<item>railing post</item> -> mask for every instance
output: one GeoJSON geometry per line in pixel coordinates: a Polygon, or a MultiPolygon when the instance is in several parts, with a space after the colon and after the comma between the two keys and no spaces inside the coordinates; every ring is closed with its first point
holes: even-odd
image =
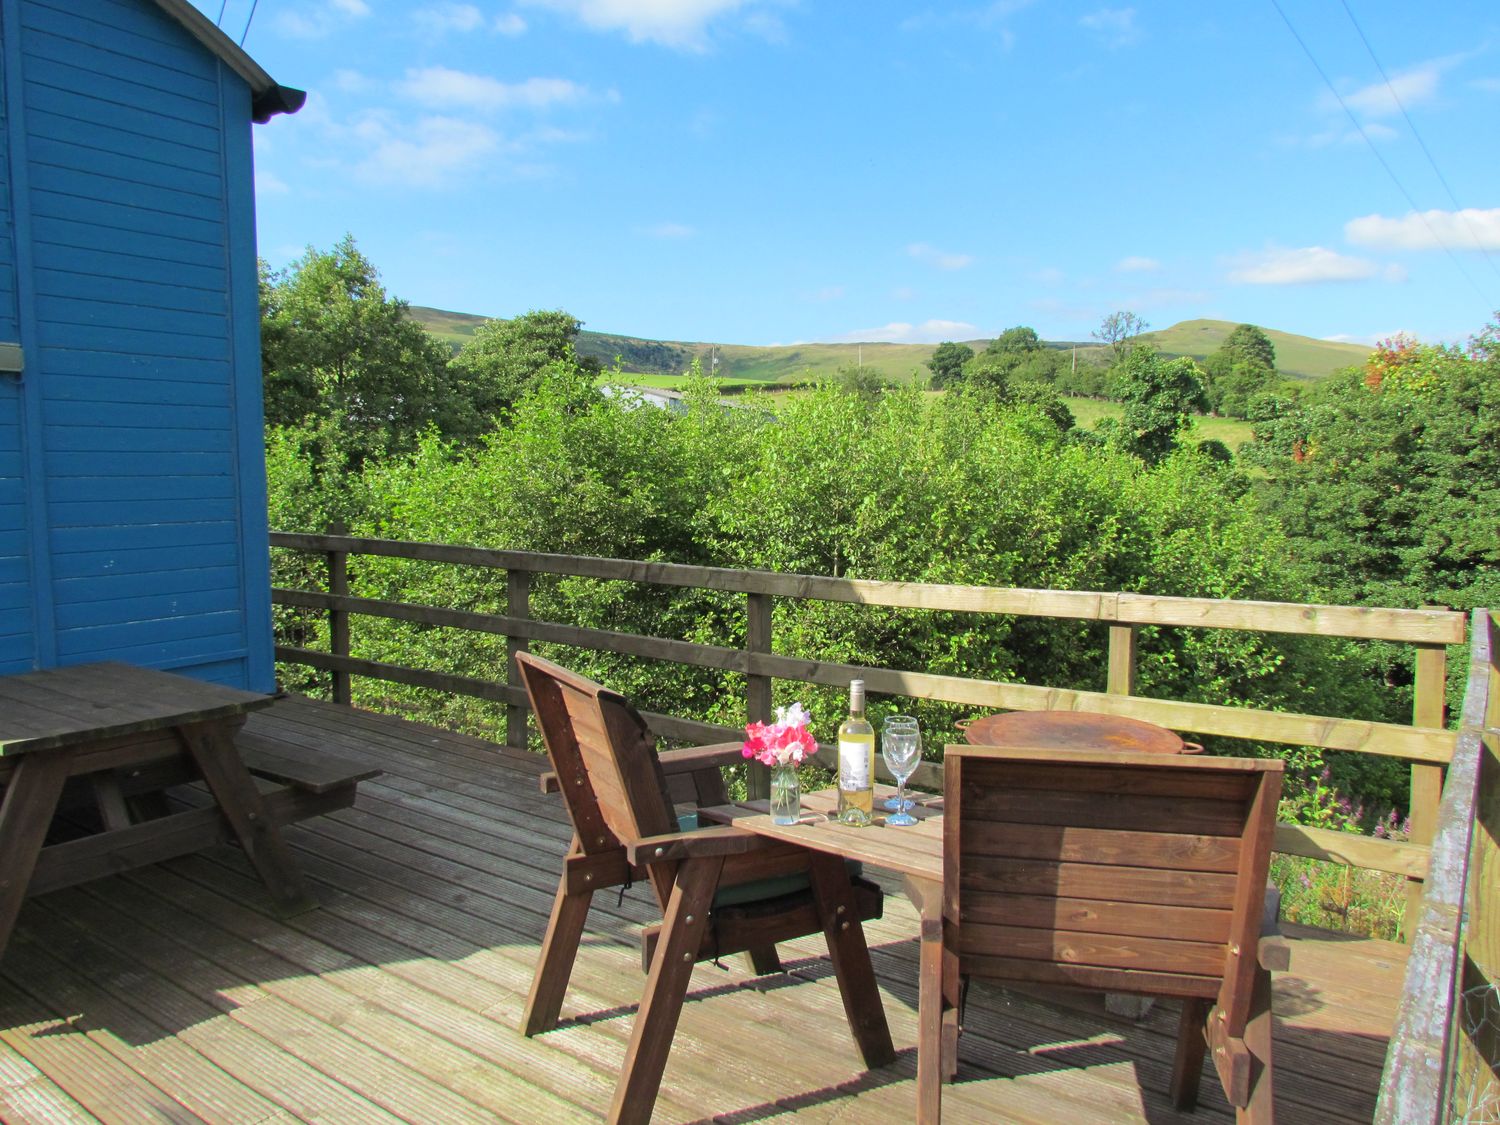
{"type": "MultiPolygon", "coordinates": [[[[770,594],[748,593],[747,601],[746,651],[751,654],[772,652],[772,600],[770,594]]],[[[773,712],[773,677],[747,673],[746,700],[746,721],[769,721],[773,712]]],[[[752,799],[769,797],[769,769],[752,760],[748,763],[747,782],[747,796],[752,799]]]]}
{"type": "MultiPolygon", "coordinates": [[[[507,617],[524,620],[530,620],[529,598],[531,574],[527,571],[512,569],[507,572],[507,617]]],[[[527,708],[523,703],[507,702],[506,741],[508,745],[524,749],[528,743],[527,708]]],[[[518,652],[530,651],[528,639],[508,634],[506,643],[507,659],[506,664],[507,684],[513,688],[525,691],[515,656],[518,652]]]]}
{"type": "MultiPolygon", "coordinates": [[[[329,609],[330,651],[334,656],[346,657],[350,655],[350,635],[349,612],[337,607],[329,609]]],[[[346,550],[336,549],[327,551],[328,585],[329,594],[335,597],[345,597],[349,594],[347,564],[348,554],[346,550]]],[[[346,671],[336,670],[332,674],[332,695],[334,703],[348,705],[352,703],[351,675],[346,671]]],[[[329,526],[329,535],[342,536],[348,530],[342,523],[336,522],[329,526]]]]}
{"type": "Polygon", "coordinates": [[[1138,626],[1131,624],[1110,624],[1109,629],[1108,662],[1106,691],[1111,694],[1132,695],[1136,686],[1136,654],[1138,626]]]}
{"type": "MultiPolygon", "coordinates": [[[[1414,691],[1413,726],[1439,728],[1444,727],[1444,708],[1446,689],[1446,648],[1440,645],[1418,645],[1416,651],[1414,691]]],[[[1415,762],[1410,768],[1409,839],[1414,844],[1431,845],[1436,828],[1444,775],[1443,766],[1415,762]]],[[[1420,917],[1424,880],[1408,879],[1403,938],[1410,943],[1420,917]]]]}

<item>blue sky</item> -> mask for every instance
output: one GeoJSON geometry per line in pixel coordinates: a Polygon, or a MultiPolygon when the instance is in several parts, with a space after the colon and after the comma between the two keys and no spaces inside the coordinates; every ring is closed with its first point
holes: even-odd
{"type": "MultiPolygon", "coordinates": [[[[1157,328],[1202,316],[1363,343],[1402,330],[1429,340],[1463,340],[1500,309],[1500,11],[1491,0],[1219,0],[1111,6],[1050,0],[923,4],[866,0],[259,0],[244,46],[278,81],[310,91],[305,109],[256,129],[260,253],[277,266],[351,232],[394,294],[413,303],[496,316],[561,306],[596,330],[655,338],[759,344],[819,341],[976,339],[1024,323],[1049,339],[1085,339],[1108,312],[1128,308],[1157,328]]],[[[195,0],[202,9],[238,40],[252,0],[195,0]]]]}

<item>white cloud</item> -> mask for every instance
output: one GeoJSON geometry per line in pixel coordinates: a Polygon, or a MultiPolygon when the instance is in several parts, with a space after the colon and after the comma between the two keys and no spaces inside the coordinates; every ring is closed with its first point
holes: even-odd
{"type": "Polygon", "coordinates": [[[642,228],[642,233],[654,238],[674,240],[689,238],[696,235],[697,231],[693,228],[684,224],[673,222],[662,222],[642,228]]]}
{"type": "Polygon", "coordinates": [[[362,119],[353,129],[353,137],[368,148],[367,155],[356,165],[355,174],[366,182],[442,188],[481,165],[500,145],[500,135],[483,124],[435,115],[411,122],[397,122],[382,114],[371,114],[362,119]]]}
{"type": "Polygon", "coordinates": [[[474,74],[440,66],[409,70],[399,88],[404,95],[426,106],[444,109],[496,110],[516,106],[540,108],[553,104],[579,101],[587,96],[587,89],[569,80],[552,78],[532,78],[519,83],[506,83],[485,75],[474,74]]]}
{"type": "Polygon", "coordinates": [[[908,254],[913,258],[942,270],[951,271],[962,269],[972,264],[974,259],[970,254],[954,253],[940,250],[925,243],[914,243],[907,247],[908,254]]]}
{"type": "Polygon", "coordinates": [[[257,196],[278,195],[285,195],[290,193],[290,187],[281,179],[267,170],[257,169],[254,176],[255,192],[257,196]]]}
{"type": "Polygon", "coordinates": [[[1500,207],[1486,210],[1469,208],[1458,211],[1431,210],[1426,212],[1410,212],[1397,219],[1374,214],[1350,220],[1345,227],[1345,235],[1351,243],[1384,249],[1414,250],[1455,249],[1500,250],[1500,207]]]}
{"type": "Polygon", "coordinates": [[[850,342],[937,343],[946,340],[976,339],[980,334],[978,327],[968,323],[938,319],[930,319],[918,325],[902,322],[892,322],[878,328],[862,329],[826,338],[826,342],[850,342]]]}
{"type": "Polygon", "coordinates": [[[1494,77],[1487,77],[1472,80],[1469,85],[1475,89],[1488,93],[1500,93],[1500,78],[1494,77]]]}
{"type": "Polygon", "coordinates": [[[370,91],[374,85],[369,78],[357,71],[350,69],[337,69],[334,74],[334,87],[342,92],[351,93],[365,93],[370,91]]]}
{"type": "Polygon", "coordinates": [[[1127,273],[1154,272],[1161,269],[1161,262],[1153,258],[1140,256],[1128,256],[1118,261],[1113,268],[1117,272],[1127,273]]]}
{"type": "Polygon", "coordinates": [[[483,14],[475,5],[460,3],[445,3],[419,9],[414,14],[413,18],[418,27],[431,34],[438,35],[454,32],[473,32],[482,28],[486,22],[483,14]]]}
{"type": "Polygon", "coordinates": [[[1042,285],[1053,287],[1063,284],[1066,279],[1065,271],[1057,267],[1046,267],[1034,272],[1031,276],[1033,280],[1042,285]]]}
{"type": "Polygon", "coordinates": [[[712,20],[743,7],[749,0],[521,0],[526,4],[558,11],[575,17],[591,28],[601,31],[623,31],[632,42],[655,42],[666,46],[701,50],[706,44],[706,28],[712,20]]]}
{"type": "MultiPolygon", "coordinates": [[[[1408,108],[1431,101],[1437,94],[1439,78],[1457,59],[1437,59],[1392,76],[1389,85],[1383,81],[1367,85],[1343,96],[1344,103],[1353,111],[1367,117],[1391,117],[1399,115],[1403,105],[1408,108]]],[[[1338,108],[1332,95],[1324,95],[1325,105],[1330,109],[1338,108]]]]}
{"type": "Polygon", "coordinates": [[[511,37],[522,35],[528,28],[525,20],[519,14],[512,12],[495,17],[494,30],[499,34],[511,37]]]}
{"type": "Polygon", "coordinates": [[[1370,260],[1342,254],[1320,246],[1300,248],[1272,248],[1263,252],[1242,254],[1233,259],[1227,277],[1233,283],[1261,285],[1289,285],[1355,281],[1379,278],[1388,281],[1405,280],[1405,270],[1393,265],[1383,267],[1370,260]]]}
{"type": "Polygon", "coordinates": [[[1079,18],[1079,25],[1101,37],[1109,48],[1119,48],[1132,45],[1140,40],[1141,33],[1135,22],[1136,13],[1134,8],[1111,9],[1103,8],[1079,18]]]}
{"type": "Polygon", "coordinates": [[[845,287],[837,285],[829,285],[807,295],[807,299],[813,302],[822,303],[842,299],[845,294],[845,287]]]}
{"type": "Polygon", "coordinates": [[[273,22],[273,27],[282,34],[292,38],[305,39],[316,39],[328,36],[348,21],[368,17],[371,11],[365,0],[323,0],[323,3],[310,3],[295,11],[282,11],[273,22]]]}

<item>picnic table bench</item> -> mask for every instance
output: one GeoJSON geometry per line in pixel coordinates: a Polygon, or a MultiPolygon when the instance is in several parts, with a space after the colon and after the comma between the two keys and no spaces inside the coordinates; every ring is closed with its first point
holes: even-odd
{"type": "Polygon", "coordinates": [[[99,663],[0,678],[0,956],[3,952],[25,897],[187,854],[231,839],[240,843],[281,913],[294,913],[314,905],[279,830],[283,824],[353,804],[357,783],[380,772],[241,729],[249,712],[272,705],[275,698],[121,663],[99,663]],[[167,798],[170,787],[201,780],[213,803],[185,808],[167,798]]]}

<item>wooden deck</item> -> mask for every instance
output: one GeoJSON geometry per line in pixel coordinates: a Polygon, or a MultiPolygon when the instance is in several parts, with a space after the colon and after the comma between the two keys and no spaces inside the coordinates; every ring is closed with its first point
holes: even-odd
{"type": "MultiPolygon", "coordinates": [[[[599,1120],[610,1099],[643,983],[635,931],[652,916],[649,888],[598,896],[560,1029],[529,1041],[515,1032],[569,833],[559,803],[537,792],[542,758],[430,728],[305,700],[287,700],[251,718],[251,727],[385,769],[385,776],[362,784],[356,807],[290,827],[286,834],[323,907],[284,922],[275,918],[266,892],[236,849],[228,847],[28,900],[0,971],[0,1120],[10,1123],[105,1122],[559,1122],[599,1120]]],[[[657,1122],[757,1122],[772,1119],[910,1121],[914,1104],[917,915],[892,884],[884,918],[868,931],[899,1060],[883,1071],[862,1071],[820,940],[783,948],[790,974],[757,979],[740,959],[697,968],[657,1105],[657,1122]]],[[[1177,1007],[1163,1002],[1141,1025],[1105,1015],[1097,998],[974,988],[957,1083],[944,1094],[952,1122],[1220,1122],[1233,1119],[1210,1073],[1196,1114],[1178,1114],[1166,1099],[1177,1007]]],[[[1287,1122],[1369,1121],[1405,958],[1405,947],[1294,928],[1293,972],[1276,981],[1278,1118],[1287,1122]]]]}

